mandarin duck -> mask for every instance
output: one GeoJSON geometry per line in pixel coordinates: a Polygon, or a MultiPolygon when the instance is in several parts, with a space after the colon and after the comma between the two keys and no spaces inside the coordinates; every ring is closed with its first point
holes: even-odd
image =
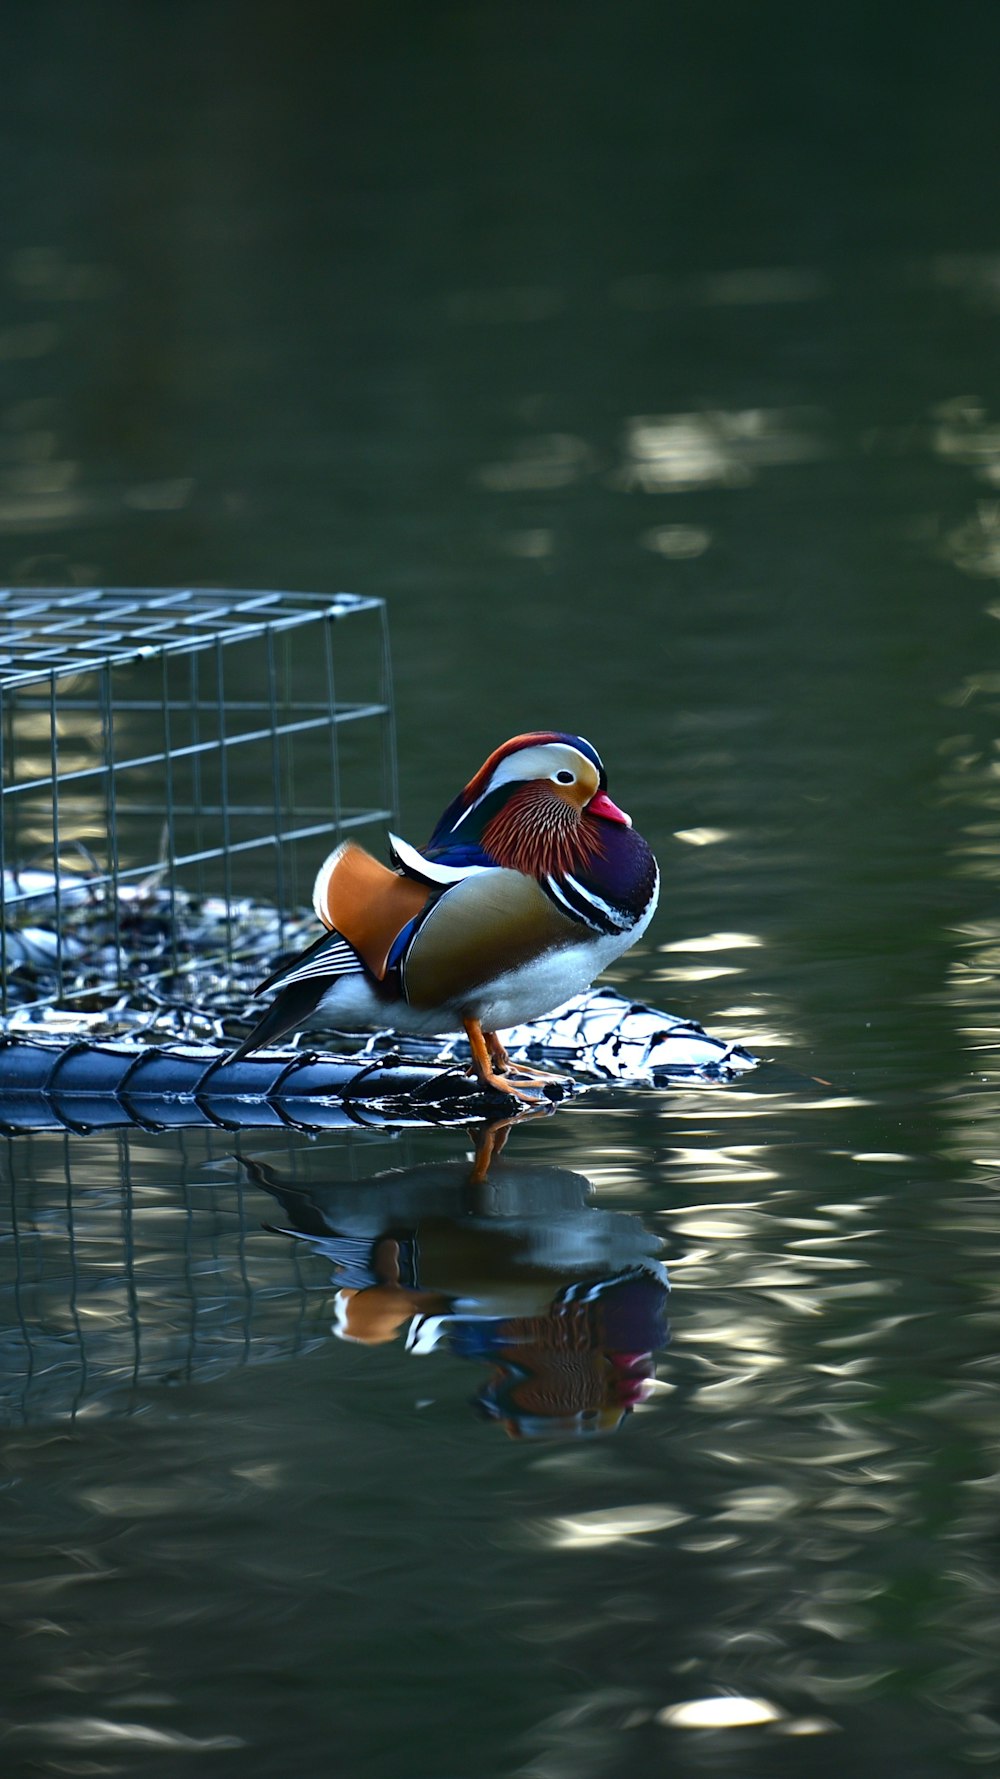
{"type": "Polygon", "coordinates": [[[508,1080],[509,1062],[497,1032],[540,1016],[587,988],[595,976],[642,935],[656,908],[660,876],[651,850],[607,793],[605,767],[592,745],[579,736],[545,731],[516,736],[494,751],[442,815],[423,851],[390,834],[391,870],[351,840],[338,845],[318,871],[314,908],[327,931],[301,955],[274,973],[255,992],[277,991],[275,1001],[233,1055],[233,1061],[304,1026],[350,1031],[387,1029],[413,1035],[466,1031],[479,1081],[521,1099],[533,1097],[508,1080]]]}

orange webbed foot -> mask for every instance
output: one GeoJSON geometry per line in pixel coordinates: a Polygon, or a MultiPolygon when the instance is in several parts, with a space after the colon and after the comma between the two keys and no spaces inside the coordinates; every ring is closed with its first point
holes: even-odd
{"type": "Polygon", "coordinates": [[[537,1106],[544,1096],[518,1087],[500,1070],[509,1068],[509,1060],[505,1051],[493,1032],[484,1036],[479,1020],[467,1018],[462,1021],[472,1050],[474,1072],[483,1085],[506,1094],[530,1106],[537,1106]]]}
{"type": "Polygon", "coordinates": [[[552,1083],[563,1085],[566,1081],[566,1077],[533,1069],[523,1064],[512,1062],[498,1034],[494,1032],[486,1032],[484,1037],[494,1073],[508,1077],[513,1077],[528,1082],[536,1082],[542,1086],[552,1083]]]}

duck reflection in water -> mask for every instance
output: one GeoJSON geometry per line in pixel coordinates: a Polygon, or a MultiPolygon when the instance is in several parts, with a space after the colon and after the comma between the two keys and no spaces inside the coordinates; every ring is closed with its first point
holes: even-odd
{"type": "Polygon", "coordinates": [[[433,1164],[379,1173],[364,1181],[310,1185],[282,1180],[267,1163],[242,1158],[252,1180],[278,1200],[289,1223],[274,1232],[305,1240],[335,1263],[335,1334],[372,1347],[400,1337],[415,1356],[442,1350],[492,1365],[491,1375],[474,1400],[481,1412],[517,1439],[587,1436],[614,1430],[649,1392],[656,1354],[670,1339],[665,1317],[668,1283],[658,1241],[633,1214],[594,1207],[588,1178],[570,1169],[497,1160],[510,1126],[487,1126],[473,1162],[433,1164]]]}

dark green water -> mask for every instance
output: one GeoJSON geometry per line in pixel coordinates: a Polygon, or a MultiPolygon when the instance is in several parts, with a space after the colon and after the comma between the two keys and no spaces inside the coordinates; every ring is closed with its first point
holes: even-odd
{"type": "Polygon", "coordinates": [[[1000,294],[994,10],[621,3],[33,7],[8,9],[0,79],[0,578],[6,581],[353,588],[391,602],[405,832],[417,840],[492,745],[525,726],[582,730],[608,759],[612,790],[657,847],[666,887],[657,922],[618,974],[641,994],[752,1044],[766,1064],[738,1090],[593,1095],[514,1131],[486,1190],[468,1185],[469,1133],[243,1142],[249,1174],[224,1136],[11,1141],[3,1319],[3,1772],[458,1779],[479,1775],[950,1775],[997,1761],[998,1185],[1000,294]],[[415,1241],[431,1298],[486,1301],[533,1323],[536,1396],[555,1423],[575,1379],[552,1372],[554,1305],[569,1281],[654,1280],[656,1237],[671,1280],[668,1345],[653,1284],[612,1340],[610,1300],[560,1333],[583,1401],[655,1336],[655,1389],[615,1432],[512,1440],[488,1408],[511,1401],[506,1359],[455,1340],[425,1355],[403,1345],[336,1340],[331,1258],[287,1237],[289,1182],[334,1210],[364,1249],[415,1241]]]}

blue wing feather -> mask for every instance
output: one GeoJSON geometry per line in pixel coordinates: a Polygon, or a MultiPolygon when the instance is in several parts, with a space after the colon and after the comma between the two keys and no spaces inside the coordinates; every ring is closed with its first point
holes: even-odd
{"type": "Polygon", "coordinates": [[[425,857],[432,861],[456,867],[473,866],[496,867],[497,861],[476,841],[457,841],[450,844],[440,844],[422,849],[425,857]]]}

